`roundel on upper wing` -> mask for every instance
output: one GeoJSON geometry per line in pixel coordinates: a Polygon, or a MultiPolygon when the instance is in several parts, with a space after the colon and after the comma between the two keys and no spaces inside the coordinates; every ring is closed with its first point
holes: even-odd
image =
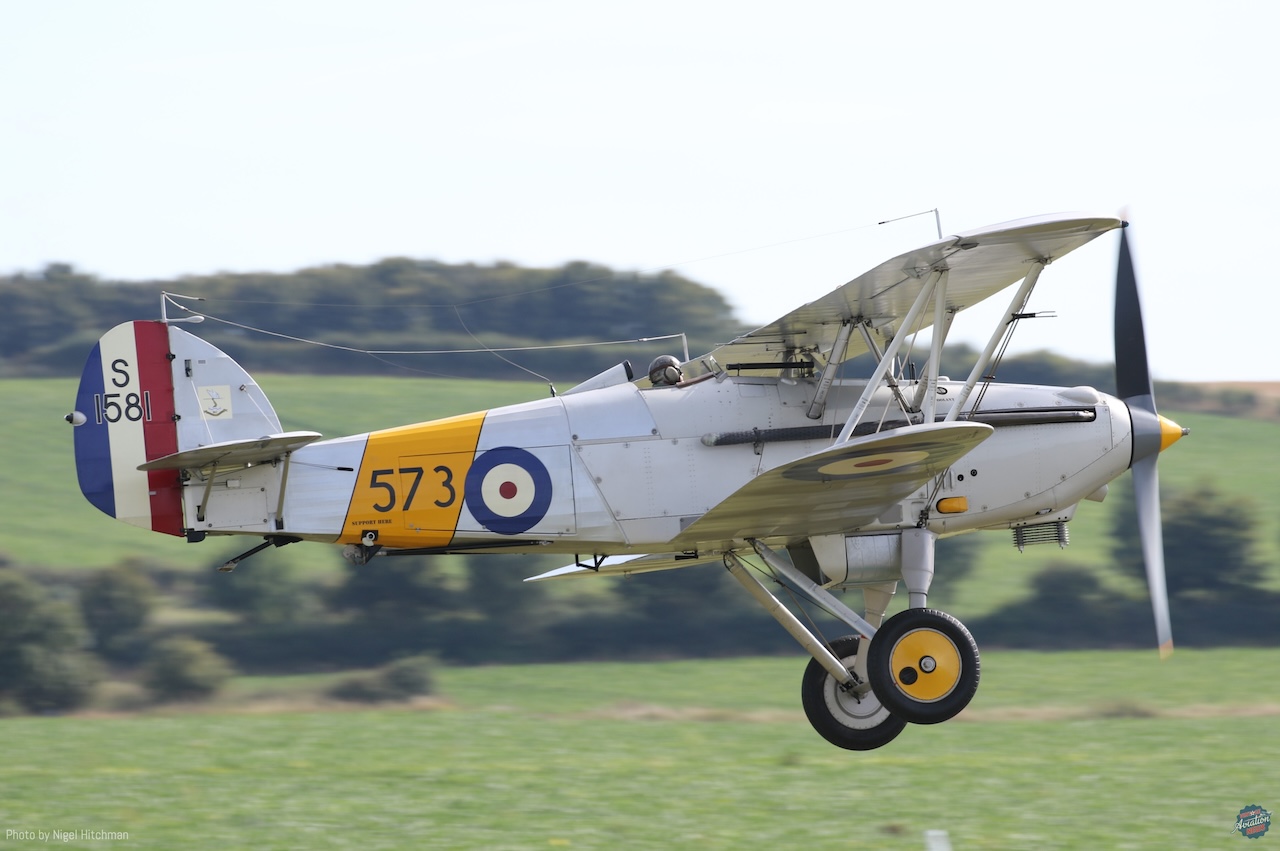
{"type": "Polygon", "coordinates": [[[525,532],[541,521],[548,511],[552,495],[551,477],[543,463],[534,455],[526,450],[514,447],[499,447],[484,452],[472,465],[465,479],[465,501],[474,518],[486,528],[499,534],[516,535],[525,532]]]}

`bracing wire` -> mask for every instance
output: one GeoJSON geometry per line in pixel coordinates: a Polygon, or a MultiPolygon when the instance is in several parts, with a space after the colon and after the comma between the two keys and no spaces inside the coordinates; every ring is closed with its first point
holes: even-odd
{"type": "MultiPolygon", "coordinates": [[[[786,583],[781,581],[773,569],[766,566],[758,566],[749,559],[744,557],[739,557],[743,563],[777,585],[786,593],[791,602],[794,609],[799,611],[809,625],[810,631],[825,645],[829,647],[831,643],[825,636],[820,626],[804,603],[786,583]]],[[[815,606],[830,615],[834,616],[834,614],[821,605],[815,606]]]]}
{"type": "Polygon", "coordinates": [[[174,300],[174,295],[165,293],[165,297],[171,305],[192,315],[250,332],[314,346],[370,356],[387,355],[421,355],[466,354],[530,351],[595,347],[653,342],[674,339],[685,339],[684,333],[651,336],[629,339],[508,347],[485,347],[469,349],[405,350],[388,350],[366,349],[310,339],[248,325],[192,309],[174,300]]]}
{"type": "MultiPolygon", "coordinates": [[[[615,279],[617,273],[611,272],[606,275],[555,284],[544,287],[505,293],[449,304],[417,304],[399,305],[403,309],[452,309],[461,327],[482,348],[437,350],[386,350],[368,349],[314,340],[251,326],[201,311],[194,310],[174,299],[181,298],[205,300],[199,297],[162,293],[162,317],[165,305],[169,304],[189,314],[247,331],[309,345],[368,356],[393,367],[425,372],[386,361],[383,356],[464,354],[486,353],[492,354],[512,366],[547,382],[554,396],[555,391],[549,379],[505,357],[499,353],[606,346],[652,342],[679,338],[684,341],[685,362],[689,360],[687,336],[683,333],[618,340],[508,347],[488,347],[469,329],[463,320],[459,308],[488,303],[498,300],[615,279]]],[[[643,269],[633,274],[647,275],[701,262],[765,250],[778,247],[862,230],[930,214],[939,217],[935,208],[877,222],[725,252],[643,269]]],[[[309,304],[315,306],[341,307],[349,309],[376,306],[372,305],[227,299],[219,299],[232,303],[273,304],[309,304]]]]}
{"type": "MultiPolygon", "coordinates": [[[[550,390],[551,396],[555,397],[556,393],[554,385],[549,378],[536,372],[513,361],[494,350],[488,348],[488,351],[506,363],[540,379],[546,383],[550,390]]],[[[454,312],[458,322],[463,329],[473,340],[482,345],[481,341],[471,331],[463,319],[460,310],[455,306],[454,312]]]]}
{"type": "MultiPolygon", "coordinates": [[[[641,276],[672,270],[683,266],[755,252],[864,230],[932,214],[938,219],[937,207],[876,222],[719,253],[641,269],[629,274],[641,276]]],[[[482,304],[504,299],[547,292],[559,289],[616,279],[618,273],[611,272],[597,277],[564,282],[531,289],[503,293],[455,303],[424,303],[398,305],[403,309],[453,309],[482,304]]],[[[323,307],[340,307],[348,309],[381,309],[382,305],[368,305],[351,303],[300,302],[263,300],[219,299],[230,303],[287,305],[294,304],[323,307]]],[[[942,238],[939,218],[939,239],[942,238]]]]}

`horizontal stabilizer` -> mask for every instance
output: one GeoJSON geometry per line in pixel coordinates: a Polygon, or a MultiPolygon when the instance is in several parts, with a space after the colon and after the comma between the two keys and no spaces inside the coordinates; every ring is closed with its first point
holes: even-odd
{"type": "Polygon", "coordinates": [[[228,441],[207,445],[161,457],[138,466],[139,471],[189,469],[200,469],[217,465],[228,466],[243,466],[275,460],[320,438],[320,433],[308,431],[296,431],[263,436],[258,438],[228,441]]]}
{"type": "Polygon", "coordinates": [[[657,554],[607,556],[597,568],[578,563],[560,568],[535,576],[527,578],[525,582],[592,576],[609,576],[628,575],[689,567],[721,560],[718,554],[701,557],[685,553],[657,554]]]}

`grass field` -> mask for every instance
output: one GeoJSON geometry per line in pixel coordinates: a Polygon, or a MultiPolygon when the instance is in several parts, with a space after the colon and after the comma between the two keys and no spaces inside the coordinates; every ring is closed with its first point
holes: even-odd
{"type": "Polygon", "coordinates": [[[441,672],[446,707],[322,712],[254,711],[253,683],[240,683],[244,711],[173,712],[122,717],[23,718],[0,721],[6,745],[0,771],[2,829],[128,832],[128,841],[74,841],[74,848],[628,848],[922,848],[925,829],[946,829],[955,849],[1225,848],[1244,840],[1232,831],[1237,811],[1249,804],[1280,807],[1280,749],[1274,736],[1280,705],[1276,651],[1183,651],[1161,664],[1154,653],[986,653],[982,687],[969,711],[937,727],[912,727],[885,749],[861,754],[835,750],[810,730],[797,705],[801,658],[470,669],[441,672]]]}

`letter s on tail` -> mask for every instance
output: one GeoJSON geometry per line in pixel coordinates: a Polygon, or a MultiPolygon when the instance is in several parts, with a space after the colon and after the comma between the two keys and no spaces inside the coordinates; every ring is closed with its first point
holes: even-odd
{"type": "Polygon", "coordinates": [[[82,373],[73,414],[75,458],[80,489],[91,504],[108,515],[135,526],[173,535],[183,536],[182,490],[178,470],[139,472],[137,466],[178,450],[168,326],[160,322],[137,321],[120,324],[106,333],[92,349],[82,373]]]}

